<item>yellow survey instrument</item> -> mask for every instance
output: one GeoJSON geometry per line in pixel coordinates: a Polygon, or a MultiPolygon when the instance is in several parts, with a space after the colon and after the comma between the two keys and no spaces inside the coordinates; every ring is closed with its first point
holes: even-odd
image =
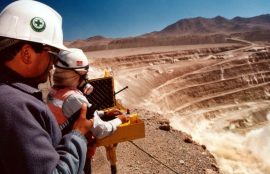
{"type": "Polygon", "coordinates": [[[139,119],[137,114],[136,113],[132,113],[134,114],[131,114],[128,122],[123,124],[119,126],[115,133],[108,137],[102,138],[104,139],[97,140],[97,146],[108,146],[108,145],[122,142],[137,139],[146,137],[145,136],[145,127],[144,122],[140,119],[139,119]]]}
{"type": "Polygon", "coordinates": [[[123,142],[146,137],[145,136],[145,126],[144,121],[140,119],[137,113],[129,113],[129,110],[120,103],[116,101],[115,96],[118,93],[129,87],[126,87],[117,92],[114,91],[114,80],[112,76],[106,71],[103,78],[93,79],[88,81],[93,87],[93,92],[87,97],[88,101],[92,104],[95,109],[100,110],[109,110],[113,108],[116,108],[127,113],[128,118],[129,116],[129,121],[119,126],[115,132],[112,135],[96,141],[96,146],[103,146],[106,148],[106,152],[107,158],[110,162],[111,166],[111,173],[114,174],[117,172],[116,167],[116,150],[117,144],[123,142]]]}

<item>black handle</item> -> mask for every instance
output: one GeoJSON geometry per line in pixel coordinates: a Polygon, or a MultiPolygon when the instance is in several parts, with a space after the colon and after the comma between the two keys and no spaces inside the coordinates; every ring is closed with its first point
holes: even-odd
{"type": "MultiPolygon", "coordinates": [[[[72,127],[76,120],[79,118],[81,109],[80,109],[74,113],[71,117],[67,119],[64,123],[59,126],[61,131],[62,131],[63,136],[64,135],[72,130],[72,127]]],[[[97,109],[95,109],[96,107],[94,106],[90,106],[92,107],[87,107],[87,111],[86,118],[89,119],[93,118],[95,110],[97,109]]]]}

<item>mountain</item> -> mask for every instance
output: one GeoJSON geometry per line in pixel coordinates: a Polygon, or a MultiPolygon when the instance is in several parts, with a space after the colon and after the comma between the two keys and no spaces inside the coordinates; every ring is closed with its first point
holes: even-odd
{"type": "Polygon", "coordinates": [[[248,18],[236,17],[230,20],[220,16],[218,16],[214,18],[204,18],[200,17],[180,20],[173,24],[154,34],[163,35],[177,35],[198,34],[202,34],[225,33],[248,32],[260,30],[269,30],[270,28],[270,16],[269,14],[248,18]]]}
{"type": "Polygon", "coordinates": [[[85,51],[92,50],[103,50],[107,49],[107,46],[113,39],[102,37],[104,36],[92,36],[94,37],[90,37],[84,40],[78,40],[71,42],[65,42],[65,45],[69,47],[72,47],[81,48],[85,51]]]}
{"type": "Polygon", "coordinates": [[[176,45],[199,44],[216,43],[223,43],[228,42],[226,38],[231,37],[236,37],[252,41],[270,41],[270,14],[266,14],[262,15],[248,18],[238,17],[231,19],[227,19],[221,16],[217,16],[213,18],[208,18],[198,17],[194,18],[182,19],[166,27],[160,31],[155,31],[141,35],[136,37],[120,38],[106,38],[102,36],[96,36],[88,38],[84,40],[79,40],[67,43],[67,47],[76,47],[81,48],[85,51],[126,48],[139,47],[155,46],[176,45]]]}
{"type": "Polygon", "coordinates": [[[232,21],[238,23],[251,23],[262,24],[266,24],[268,23],[269,25],[270,21],[270,14],[264,14],[266,15],[262,15],[249,18],[237,17],[233,18],[232,21]]]}
{"type": "Polygon", "coordinates": [[[163,31],[158,32],[158,34],[164,35],[179,35],[196,34],[201,34],[214,33],[229,30],[231,29],[229,28],[233,28],[234,24],[229,20],[220,16],[217,16],[217,17],[210,19],[200,17],[188,19],[179,20],[179,21],[175,23],[170,25],[162,30],[163,31]]]}

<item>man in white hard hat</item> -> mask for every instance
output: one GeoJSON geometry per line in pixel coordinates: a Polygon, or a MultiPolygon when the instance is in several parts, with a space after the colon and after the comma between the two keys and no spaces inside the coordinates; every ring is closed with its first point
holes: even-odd
{"type": "Polygon", "coordinates": [[[63,134],[67,133],[72,125],[72,121],[76,116],[77,111],[79,111],[83,103],[87,103],[88,108],[87,117],[94,118],[94,124],[91,130],[91,134],[88,134],[88,145],[87,161],[85,171],[85,173],[91,173],[91,159],[95,151],[95,147],[94,140],[103,138],[110,135],[115,132],[118,126],[123,123],[127,121],[127,117],[117,109],[112,109],[105,112],[103,111],[96,111],[93,105],[87,100],[86,96],[91,94],[91,92],[93,89],[91,85],[87,83],[87,75],[89,67],[89,63],[88,59],[81,49],[74,48],[70,48],[69,50],[60,51],[58,55],[59,59],[55,65],[55,71],[53,75],[53,80],[54,86],[50,89],[47,100],[47,104],[54,114],[61,128],[63,134]],[[111,121],[104,121],[99,117],[111,117],[111,121]]]}
{"type": "Polygon", "coordinates": [[[66,49],[63,44],[62,22],[61,16],[54,10],[48,6],[37,1],[25,0],[16,1],[7,6],[0,14],[0,101],[0,174],[47,174],[66,173],[79,174],[84,173],[83,169],[85,162],[87,147],[87,142],[84,135],[88,133],[93,125],[93,120],[86,120],[86,104],[83,104],[79,118],[74,124],[71,132],[63,136],[52,113],[42,100],[42,95],[36,86],[46,81],[50,70],[56,58],[54,55],[61,50],[66,49]]]}

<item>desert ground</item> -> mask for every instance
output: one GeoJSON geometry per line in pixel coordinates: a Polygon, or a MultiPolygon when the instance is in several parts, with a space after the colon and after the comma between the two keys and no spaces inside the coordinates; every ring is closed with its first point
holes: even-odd
{"type": "MultiPolygon", "coordinates": [[[[117,147],[117,163],[118,173],[156,173],[215,174],[219,173],[230,174],[263,174],[270,173],[270,162],[266,156],[270,153],[267,147],[268,139],[263,138],[269,124],[268,120],[270,88],[269,84],[270,56],[268,45],[264,43],[255,43],[240,41],[238,43],[168,46],[108,50],[87,52],[91,65],[91,69],[89,73],[90,78],[102,77],[105,70],[110,72],[114,78],[115,92],[126,86],[129,88],[116,96],[117,101],[139,115],[144,120],[146,128],[146,134],[145,138],[119,143],[117,147]]],[[[104,148],[99,147],[93,160],[93,173],[109,173],[110,171],[104,148]]]]}
{"type": "MultiPolygon", "coordinates": [[[[253,135],[254,131],[264,129],[268,124],[267,116],[269,111],[269,62],[270,54],[267,46],[261,43],[241,42],[237,44],[219,44],[152,47],[86,52],[94,68],[93,73],[101,75],[104,69],[111,71],[115,79],[116,91],[126,86],[129,88],[115,97],[128,108],[137,109],[141,116],[146,122],[146,138],[133,141],[140,147],[171,168],[173,171],[163,166],[148,155],[144,153],[129,142],[119,144],[118,152],[119,173],[221,173],[230,174],[239,172],[244,174],[255,173],[269,173],[269,163],[265,162],[264,156],[257,152],[257,145],[252,142],[259,135],[253,135]],[[195,142],[188,145],[190,149],[186,153],[182,151],[185,144],[185,139],[176,138],[175,134],[185,135],[181,131],[190,135],[195,142]],[[172,128],[170,131],[159,130],[158,119],[168,119],[172,128]],[[154,116],[148,119],[150,113],[154,116]],[[200,147],[206,147],[205,151],[200,147]]],[[[261,146],[266,146],[265,142],[261,142],[261,146]]]]}

